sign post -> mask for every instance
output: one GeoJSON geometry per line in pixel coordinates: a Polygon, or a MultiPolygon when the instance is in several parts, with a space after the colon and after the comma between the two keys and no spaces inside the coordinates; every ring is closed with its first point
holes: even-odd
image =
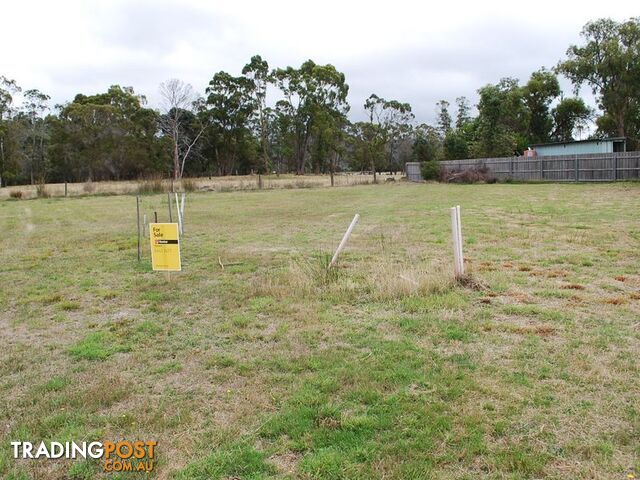
{"type": "Polygon", "coordinates": [[[149,227],[151,248],[152,268],[155,271],[165,271],[170,281],[170,271],[181,271],[181,264],[178,223],[151,223],[149,227]]]}

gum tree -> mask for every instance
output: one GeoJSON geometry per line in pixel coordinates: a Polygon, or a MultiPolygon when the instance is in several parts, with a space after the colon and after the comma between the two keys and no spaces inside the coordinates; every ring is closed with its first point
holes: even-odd
{"type": "Polygon", "coordinates": [[[612,134],[622,137],[630,137],[634,143],[638,141],[640,125],[640,16],[620,23],[610,19],[600,19],[586,24],[580,34],[584,41],[582,45],[571,45],[567,51],[567,59],[558,64],[557,70],[569,78],[573,83],[577,92],[583,84],[590,87],[604,113],[597,121],[598,129],[605,134],[612,134]]]}

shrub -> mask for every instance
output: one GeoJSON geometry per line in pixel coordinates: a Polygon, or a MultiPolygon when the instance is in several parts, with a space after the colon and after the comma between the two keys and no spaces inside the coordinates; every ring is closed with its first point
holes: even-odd
{"type": "Polygon", "coordinates": [[[421,171],[422,178],[425,180],[436,180],[440,179],[441,175],[441,167],[440,163],[436,160],[431,160],[422,162],[420,167],[421,171]]]}
{"type": "Polygon", "coordinates": [[[50,197],[50,193],[44,183],[40,183],[36,185],[36,191],[37,197],[42,198],[48,198],[50,197]]]}
{"type": "Polygon", "coordinates": [[[10,195],[11,198],[18,199],[18,200],[23,198],[23,192],[20,190],[12,190],[9,195],[10,195]]]}
{"type": "Polygon", "coordinates": [[[95,186],[93,182],[92,181],[88,181],[83,184],[83,191],[86,193],[91,193],[95,192],[95,186]]]}

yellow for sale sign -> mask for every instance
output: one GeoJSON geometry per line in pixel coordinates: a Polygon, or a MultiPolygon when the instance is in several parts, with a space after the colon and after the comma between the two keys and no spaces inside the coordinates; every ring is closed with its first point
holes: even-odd
{"type": "Polygon", "coordinates": [[[178,223],[150,223],[150,234],[152,265],[153,270],[158,271],[181,271],[181,265],[178,223]]]}

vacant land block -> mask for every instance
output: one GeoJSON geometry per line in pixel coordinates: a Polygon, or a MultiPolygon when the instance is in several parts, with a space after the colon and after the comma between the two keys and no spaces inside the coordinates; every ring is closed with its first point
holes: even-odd
{"type": "MultiPolygon", "coordinates": [[[[640,470],[640,411],[638,379],[640,359],[640,184],[471,186],[391,184],[317,189],[189,194],[182,248],[183,271],[167,282],[162,274],[151,272],[146,243],[142,263],[137,263],[136,202],[132,195],[0,201],[0,477],[5,478],[132,478],[130,473],[107,474],[94,462],[13,460],[9,441],[157,439],[157,478],[199,479],[222,478],[398,478],[547,478],[622,479],[640,470]],[[461,204],[466,268],[473,280],[462,285],[453,281],[449,207],[461,204]],[[355,213],[362,216],[336,269],[326,270],[327,261],[355,213]]],[[[145,214],[155,209],[166,220],[166,194],[142,197],[145,214]]]]}

